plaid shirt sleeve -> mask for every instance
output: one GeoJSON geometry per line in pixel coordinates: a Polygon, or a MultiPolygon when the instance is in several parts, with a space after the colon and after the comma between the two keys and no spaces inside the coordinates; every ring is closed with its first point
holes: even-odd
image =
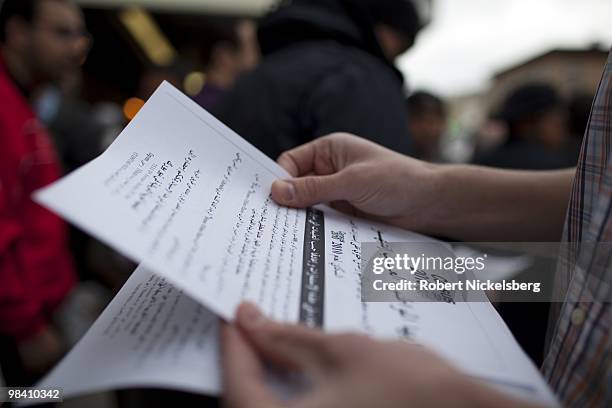
{"type": "Polygon", "coordinates": [[[610,306],[612,299],[612,191],[612,54],[611,50],[591,111],[571,194],[563,239],[566,245],[558,264],[555,289],[566,295],[558,313],[553,313],[556,322],[552,328],[548,353],[543,366],[543,372],[562,403],[567,406],[612,406],[612,340],[610,336],[612,321],[610,306]]]}

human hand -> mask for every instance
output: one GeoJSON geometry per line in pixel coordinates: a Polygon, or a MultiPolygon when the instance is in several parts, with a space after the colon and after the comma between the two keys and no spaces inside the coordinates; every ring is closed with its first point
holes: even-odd
{"type": "Polygon", "coordinates": [[[244,304],[238,308],[235,326],[225,324],[222,329],[222,359],[225,402],[232,408],[253,407],[296,407],[304,408],[351,407],[355,408],[383,406],[387,408],[411,406],[451,406],[455,407],[502,406],[516,406],[518,402],[473,381],[425,347],[410,343],[397,341],[377,341],[362,335],[352,334],[328,334],[301,326],[280,324],[264,318],[254,305],[244,304]],[[266,385],[264,361],[273,363],[277,366],[304,374],[312,381],[312,387],[289,401],[280,401],[266,385]]]}
{"type": "Polygon", "coordinates": [[[52,326],[46,326],[44,329],[32,337],[19,343],[17,348],[25,371],[29,374],[34,375],[39,375],[43,374],[57,362],[63,355],[65,348],[61,337],[52,326]]]}
{"type": "Polygon", "coordinates": [[[306,207],[320,203],[328,203],[340,210],[357,214],[361,216],[415,231],[427,232],[428,218],[435,216],[436,196],[436,165],[408,157],[356,136],[344,133],[338,133],[323,137],[283,153],[277,162],[295,178],[273,182],[272,197],[279,204],[294,207],[306,207]]]}

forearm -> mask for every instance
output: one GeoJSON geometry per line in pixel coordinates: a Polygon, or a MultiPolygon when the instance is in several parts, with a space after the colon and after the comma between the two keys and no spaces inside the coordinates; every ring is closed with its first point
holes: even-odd
{"type": "Polygon", "coordinates": [[[433,184],[436,199],[427,218],[426,233],[467,241],[558,241],[561,237],[564,219],[574,174],[574,169],[551,171],[516,171],[464,165],[442,165],[437,169],[433,184]]]}

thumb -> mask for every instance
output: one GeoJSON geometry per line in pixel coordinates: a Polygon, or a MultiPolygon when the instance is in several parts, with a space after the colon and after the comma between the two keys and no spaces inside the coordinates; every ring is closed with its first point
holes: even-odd
{"type": "Polygon", "coordinates": [[[350,189],[351,183],[347,183],[341,173],[321,176],[308,176],[297,178],[275,181],[272,185],[271,193],[274,200],[279,204],[287,206],[300,208],[338,200],[350,200],[351,193],[350,189]]]}
{"type": "Polygon", "coordinates": [[[298,325],[293,325],[278,323],[264,317],[255,306],[249,303],[243,303],[238,309],[236,317],[236,323],[254,348],[263,358],[280,367],[306,372],[317,378],[331,362],[327,352],[328,339],[323,332],[298,325]]]}

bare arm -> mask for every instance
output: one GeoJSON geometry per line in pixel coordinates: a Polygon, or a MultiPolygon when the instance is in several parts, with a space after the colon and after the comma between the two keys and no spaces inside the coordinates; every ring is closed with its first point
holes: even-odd
{"type": "Polygon", "coordinates": [[[334,134],[285,152],[278,161],[294,178],[275,182],[272,187],[272,197],[281,204],[296,207],[304,207],[320,203],[330,203],[345,210],[356,211],[362,216],[423,233],[468,241],[558,241],[561,237],[562,227],[574,172],[570,169],[557,171],[512,171],[465,165],[434,165],[399,154],[368,141],[348,134],[334,134]]]}
{"type": "Polygon", "coordinates": [[[436,194],[437,204],[428,215],[428,224],[423,225],[423,232],[469,241],[558,241],[561,237],[564,219],[575,170],[571,169],[552,171],[516,171],[464,165],[460,166],[438,166],[436,177],[437,181],[436,194]]]}

